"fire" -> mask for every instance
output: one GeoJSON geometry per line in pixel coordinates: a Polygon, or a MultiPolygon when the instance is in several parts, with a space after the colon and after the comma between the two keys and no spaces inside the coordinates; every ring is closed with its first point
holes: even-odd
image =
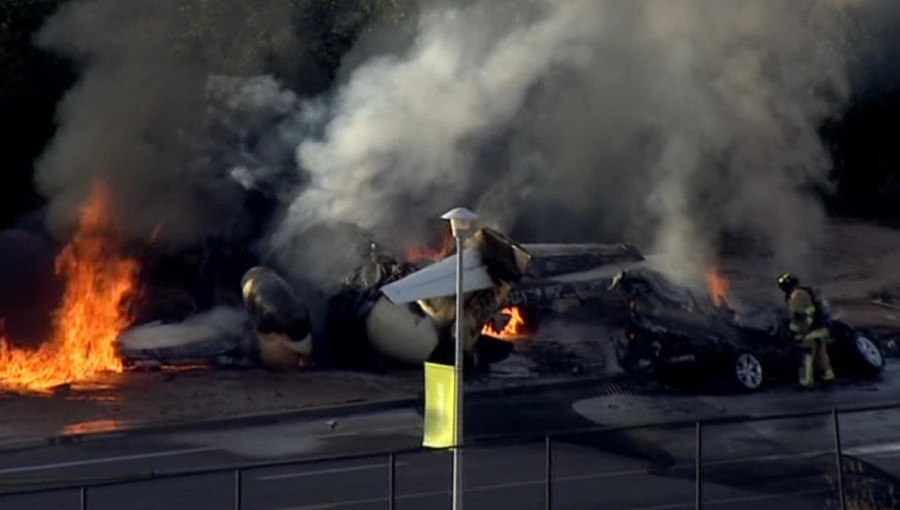
{"type": "Polygon", "coordinates": [[[78,434],[85,434],[107,432],[115,431],[121,429],[122,425],[119,421],[111,419],[98,419],[95,420],[80,422],[64,426],[61,432],[65,435],[78,434]]]}
{"type": "Polygon", "coordinates": [[[508,321],[502,331],[496,331],[490,322],[486,323],[481,330],[482,335],[504,340],[513,340],[517,338],[521,335],[525,322],[518,307],[513,306],[503,308],[498,312],[509,317],[508,321]]]}
{"type": "Polygon", "coordinates": [[[111,223],[108,213],[108,199],[106,187],[98,184],[94,186],[89,199],[80,207],[78,229],[73,238],[56,259],[56,272],[65,278],[65,288],[61,304],[54,314],[52,336],[36,350],[12,348],[5,339],[0,338],[0,387],[20,391],[42,391],[62,384],[89,380],[105,372],[122,372],[123,365],[116,351],[115,342],[120,332],[130,324],[130,319],[121,307],[134,293],[137,270],[137,261],[115,255],[110,242],[111,223]]]}
{"type": "Polygon", "coordinates": [[[406,245],[403,250],[406,261],[412,264],[416,264],[425,261],[435,261],[443,259],[453,251],[454,247],[454,240],[451,235],[447,234],[443,239],[439,248],[433,248],[428,246],[406,245]]]}
{"type": "Polygon", "coordinates": [[[729,287],[728,281],[716,265],[708,267],[705,274],[708,291],[713,304],[718,307],[724,304],[729,287]]]}

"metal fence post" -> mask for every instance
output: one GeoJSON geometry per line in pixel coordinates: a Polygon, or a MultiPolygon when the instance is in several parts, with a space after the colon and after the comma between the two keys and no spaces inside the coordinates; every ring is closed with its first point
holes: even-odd
{"type": "Polygon", "coordinates": [[[80,510],[87,510],[88,506],[87,487],[83,486],[79,488],[80,510]]]}
{"type": "Polygon", "coordinates": [[[233,474],[234,484],[234,510],[241,510],[242,506],[242,472],[239,468],[234,470],[233,474]]]}
{"type": "Polygon", "coordinates": [[[839,494],[840,510],[846,510],[846,499],[844,491],[844,478],[842,458],[842,449],[839,424],[839,417],[837,409],[833,407],[832,411],[836,459],[837,481],[837,489],[839,494]]]}
{"type": "Polygon", "coordinates": [[[548,434],[545,438],[545,510],[552,510],[552,487],[553,477],[552,454],[552,442],[551,438],[548,434]]]}
{"type": "Polygon", "coordinates": [[[394,510],[396,501],[395,500],[396,481],[395,476],[396,461],[395,452],[389,453],[388,466],[388,506],[389,510],[394,510]]]}
{"type": "Polygon", "coordinates": [[[702,424],[698,420],[696,423],[695,448],[695,509],[698,510],[702,509],[702,424]]]}

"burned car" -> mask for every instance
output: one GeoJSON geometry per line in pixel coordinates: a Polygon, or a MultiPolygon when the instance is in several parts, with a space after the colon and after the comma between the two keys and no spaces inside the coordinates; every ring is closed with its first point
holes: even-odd
{"type": "MultiPolygon", "coordinates": [[[[723,301],[716,305],[709,297],[673,283],[658,271],[643,268],[621,272],[612,285],[621,290],[629,302],[625,338],[615,343],[620,365],[629,373],[653,377],[670,384],[687,385],[722,383],[739,390],[753,391],[780,379],[796,379],[800,352],[787,327],[786,315],[775,310],[762,310],[741,315],[723,301]]],[[[838,320],[830,320],[828,326],[832,335],[827,348],[837,377],[876,377],[881,373],[885,362],[880,347],[872,335],[838,320]]]]}

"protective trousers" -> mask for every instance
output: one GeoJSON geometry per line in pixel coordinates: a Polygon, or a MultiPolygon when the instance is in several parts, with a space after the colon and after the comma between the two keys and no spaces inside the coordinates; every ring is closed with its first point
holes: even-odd
{"type": "Polygon", "coordinates": [[[812,331],[800,340],[803,351],[799,375],[799,382],[802,387],[810,387],[814,385],[816,377],[816,370],[819,370],[822,381],[830,381],[834,379],[834,374],[830,362],[827,350],[828,331],[824,328],[812,331]]]}

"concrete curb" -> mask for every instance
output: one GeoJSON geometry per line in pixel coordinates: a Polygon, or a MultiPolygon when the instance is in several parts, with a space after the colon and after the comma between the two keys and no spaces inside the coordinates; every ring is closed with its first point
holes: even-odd
{"type": "MultiPolygon", "coordinates": [[[[175,422],[131,426],[109,431],[65,434],[41,437],[0,440],[0,454],[52,446],[76,444],[158,433],[186,431],[215,428],[220,430],[252,425],[275,424],[284,420],[335,418],[356,414],[413,407],[422,402],[422,392],[417,395],[359,402],[352,402],[287,410],[254,413],[211,419],[188,420],[175,422]]],[[[595,384],[617,379],[617,375],[607,375],[575,379],[571,378],[533,381],[499,387],[468,388],[465,394],[482,396],[496,394],[512,394],[540,389],[557,388],[595,384]]]]}

